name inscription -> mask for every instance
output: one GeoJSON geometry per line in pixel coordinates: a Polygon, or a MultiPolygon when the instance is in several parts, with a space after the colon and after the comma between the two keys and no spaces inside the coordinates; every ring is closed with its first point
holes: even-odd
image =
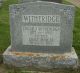
{"type": "Polygon", "coordinates": [[[60,15],[22,15],[22,22],[27,23],[60,23],[60,15]]]}
{"type": "MultiPolygon", "coordinates": [[[[60,46],[60,26],[58,25],[57,27],[56,25],[52,26],[48,25],[49,26],[40,26],[36,25],[38,26],[32,25],[33,26],[29,25],[31,26],[27,25],[24,26],[23,24],[22,29],[22,41],[23,45],[32,45],[47,46],[60,46]]],[[[25,23],[31,24],[29,23],[33,24],[31,23],[38,23],[36,24],[40,23],[42,24],[45,23],[50,23],[48,24],[52,23],[55,24],[56,23],[60,24],[60,16],[58,15],[22,15],[22,22],[25,23]]]]}

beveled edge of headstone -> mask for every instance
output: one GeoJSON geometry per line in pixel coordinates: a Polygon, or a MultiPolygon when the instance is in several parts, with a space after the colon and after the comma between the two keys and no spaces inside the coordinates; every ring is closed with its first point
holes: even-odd
{"type": "Polygon", "coordinates": [[[60,5],[67,6],[75,8],[75,6],[74,5],[70,5],[58,3],[54,2],[42,1],[37,1],[33,2],[30,2],[18,4],[12,4],[8,6],[12,7],[11,6],[19,5],[23,5],[35,3],[40,3],[47,4],[51,4],[60,5]]]}
{"type": "MultiPolygon", "coordinates": [[[[44,0],[18,0],[18,4],[19,3],[31,2],[42,1],[46,1],[44,0]]],[[[62,3],[62,0],[58,1],[54,0],[56,1],[50,1],[48,0],[48,2],[51,2],[62,3]]]]}
{"type": "MultiPolygon", "coordinates": [[[[35,0],[26,0],[26,2],[36,2],[38,0],[33,1],[35,0]]],[[[24,3],[23,0],[18,0],[18,3],[24,3]]]]}

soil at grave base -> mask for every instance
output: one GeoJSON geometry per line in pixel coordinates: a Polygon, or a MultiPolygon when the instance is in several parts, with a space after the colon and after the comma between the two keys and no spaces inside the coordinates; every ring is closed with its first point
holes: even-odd
{"type": "Polygon", "coordinates": [[[7,72],[6,69],[5,69],[3,64],[0,64],[0,73],[6,73],[7,72]]]}
{"type": "Polygon", "coordinates": [[[0,65],[3,61],[3,58],[1,57],[3,57],[1,52],[0,54],[0,65]]]}

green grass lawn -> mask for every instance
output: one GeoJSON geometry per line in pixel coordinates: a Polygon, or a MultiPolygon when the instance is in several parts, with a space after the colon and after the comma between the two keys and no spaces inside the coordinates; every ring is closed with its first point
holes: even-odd
{"type": "Polygon", "coordinates": [[[18,1],[14,0],[5,0],[3,5],[2,6],[1,8],[0,6],[0,53],[3,53],[10,44],[10,34],[9,21],[9,5],[12,4],[16,3],[18,1]]]}
{"type": "MultiPolygon", "coordinates": [[[[17,1],[15,0],[5,0],[2,6],[1,8],[0,6],[0,54],[2,54],[10,44],[10,32],[9,19],[9,5],[12,4],[17,3],[17,1]]],[[[80,55],[80,8],[77,8],[76,6],[75,12],[76,10],[75,15],[75,20],[74,25],[74,29],[73,34],[74,32],[73,39],[73,47],[75,47],[75,49],[78,55],[80,55]]],[[[68,3],[64,1],[64,3],[70,4],[68,3]]],[[[76,73],[80,73],[80,72],[76,72],[76,73]]],[[[10,73],[12,73],[11,71],[10,73]]]]}
{"type": "Polygon", "coordinates": [[[74,46],[78,54],[80,54],[80,9],[78,8],[76,8],[75,19],[74,25],[73,38],[74,36],[73,41],[73,48],[74,46]]]}
{"type": "MultiPolygon", "coordinates": [[[[76,7],[75,8],[75,13],[74,24],[73,37],[73,46],[75,49],[78,55],[80,55],[80,8],[76,7]]],[[[69,3],[64,0],[63,1],[63,3],[67,4],[71,4],[69,3]]]]}

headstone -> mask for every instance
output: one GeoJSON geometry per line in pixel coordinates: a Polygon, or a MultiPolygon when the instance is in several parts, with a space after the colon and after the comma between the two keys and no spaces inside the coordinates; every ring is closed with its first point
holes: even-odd
{"type": "Polygon", "coordinates": [[[10,7],[11,19],[11,37],[12,43],[11,41],[12,46],[12,50],[13,49],[17,51],[21,51],[25,52],[25,51],[29,52],[33,51],[34,52],[39,52],[43,53],[41,52],[56,53],[61,53],[70,52],[72,47],[72,36],[73,24],[74,12],[74,8],[73,6],[69,6],[58,4],[51,3],[45,2],[32,2],[34,3],[29,3],[18,5],[14,5],[10,7]]]}
{"type": "Polygon", "coordinates": [[[4,63],[14,66],[19,67],[25,68],[25,67],[31,70],[33,70],[31,69],[45,71],[49,70],[53,70],[53,68],[73,68],[77,67],[78,63],[78,58],[76,54],[74,49],[72,47],[72,39],[73,35],[72,30],[73,32],[74,13],[74,6],[70,5],[67,5],[50,2],[41,1],[39,2],[32,2],[19,4],[15,4],[10,6],[10,20],[11,38],[11,46],[7,49],[3,55],[4,63]]]}
{"type": "Polygon", "coordinates": [[[31,2],[41,1],[45,1],[52,2],[62,3],[62,0],[18,0],[19,3],[31,2]]]}

